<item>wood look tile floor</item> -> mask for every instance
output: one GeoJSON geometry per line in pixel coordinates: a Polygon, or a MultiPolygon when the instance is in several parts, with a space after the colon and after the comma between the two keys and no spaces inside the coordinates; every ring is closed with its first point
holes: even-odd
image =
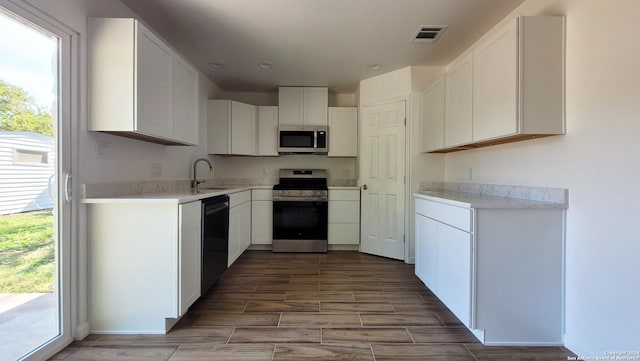
{"type": "Polygon", "coordinates": [[[52,360],[167,360],[171,361],[212,360],[236,361],[241,360],[289,361],[306,360],[351,360],[355,361],[412,360],[495,361],[510,360],[563,361],[574,354],[562,347],[484,347],[457,319],[414,275],[414,267],[401,262],[359,253],[331,251],[326,254],[276,254],[266,251],[246,251],[235,263],[212,290],[193,305],[189,311],[167,335],[90,335],[85,340],[74,343],[53,357],[52,360]]]}

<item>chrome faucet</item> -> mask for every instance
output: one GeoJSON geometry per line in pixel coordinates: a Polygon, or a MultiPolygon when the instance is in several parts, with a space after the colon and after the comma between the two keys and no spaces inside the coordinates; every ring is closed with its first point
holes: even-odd
{"type": "Polygon", "coordinates": [[[206,162],[209,166],[211,172],[213,169],[213,167],[211,163],[208,159],[204,158],[199,158],[194,161],[193,168],[193,178],[191,182],[191,188],[192,190],[197,192],[198,190],[198,186],[199,184],[205,182],[203,181],[199,181],[197,178],[197,166],[198,162],[202,161],[206,162]]]}

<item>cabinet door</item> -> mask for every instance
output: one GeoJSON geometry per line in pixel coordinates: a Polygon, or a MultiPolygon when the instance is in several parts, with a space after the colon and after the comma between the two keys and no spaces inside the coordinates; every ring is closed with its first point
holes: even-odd
{"type": "Polygon", "coordinates": [[[357,135],[357,108],[353,107],[333,107],[328,108],[329,126],[329,146],[328,157],[356,157],[358,144],[357,135]]]}
{"type": "Polygon", "coordinates": [[[328,126],[328,89],[323,87],[305,87],[303,90],[303,125],[308,126],[328,126]]]}
{"type": "Polygon", "coordinates": [[[137,30],[137,39],[136,70],[137,82],[136,87],[137,113],[135,129],[142,133],[166,139],[173,139],[174,132],[173,91],[173,70],[174,64],[173,51],[151,32],[138,22],[136,22],[137,30]]]}
{"type": "Polygon", "coordinates": [[[278,143],[278,106],[260,106],[258,109],[258,155],[263,156],[278,156],[278,151],[277,147],[278,143]]]}
{"type": "Polygon", "coordinates": [[[448,70],[446,75],[445,118],[445,143],[446,147],[461,145],[469,143],[473,140],[472,135],[473,126],[472,122],[473,112],[472,105],[473,107],[473,54],[470,54],[457,63],[452,65],[448,70]]]}
{"type": "Polygon", "coordinates": [[[471,308],[471,286],[472,242],[471,235],[468,233],[450,226],[437,222],[437,295],[454,314],[459,318],[462,323],[468,327],[470,326],[471,308]]]}
{"type": "Polygon", "coordinates": [[[444,148],[445,130],[445,84],[444,77],[440,77],[427,89],[421,94],[420,105],[420,152],[426,152],[444,148]]]}
{"type": "Polygon", "coordinates": [[[272,201],[252,201],[251,220],[251,244],[272,244],[273,238],[273,205],[272,201]]]}
{"type": "Polygon", "coordinates": [[[420,214],[416,214],[415,219],[416,256],[415,261],[415,273],[425,284],[432,292],[437,293],[437,281],[437,222],[420,214]]]}
{"type": "Polygon", "coordinates": [[[179,222],[180,226],[179,247],[179,315],[184,315],[190,306],[200,297],[201,285],[201,201],[179,205],[179,222]]]}
{"type": "Polygon", "coordinates": [[[501,31],[483,43],[474,50],[473,133],[474,142],[517,133],[518,129],[518,86],[517,19],[514,19],[501,31]]]}
{"type": "Polygon", "coordinates": [[[175,115],[174,132],[174,138],[187,144],[196,145],[199,143],[199,118],[198,99],[199,95],[198,72],[194,69],[185,61],[180,56],[176,55],[174,59],[174,111],[175,115]]]}
{"type": "Polygon", "coordinates": [[[239,155],[256,155],[256,143],[257,145],[256,130],[257,120],[256,107],[252,105],[237,102],[233,101],[231,109],[231,153],[239,155]]]}
{"type": "Polygon", "coordinates": [[[303,87],[279,87],[279,112],[278,117],[279,121],[279,125],[303,125],[303,95],[303,87]]]}
{"type": "Polygon", "coordinates": [[[242,224],[240,218],[240,212],[239,205],[235,207],[231,207],[229,211],[229,230],[228,253],[228,267],[230,267],[240,255],[241,234],[241,230],[242,224]]]}
{"type": "Polygon", "coordinates": [[[231,101],[227,100],[211,99],[207,101],[207,154],[231,154],[231,101]]]}
{"type": "Polygon", "coordinates": [[[249,202],[246,202],[239,206],[239,215],[241,227],[240,230],[240,251],[238,257],[251,245],[251,240],[252,208],[250,200],[249,202]]]}

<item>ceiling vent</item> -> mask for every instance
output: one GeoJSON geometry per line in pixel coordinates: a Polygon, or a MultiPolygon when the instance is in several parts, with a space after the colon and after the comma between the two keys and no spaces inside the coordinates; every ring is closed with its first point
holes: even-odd
{"type": "Polygon", "coordinates": [[[413,37],[412,41],[422,43],[433,43],[440,37],[442,33],[446,30],[447,26],[439,25],[436,26],[432,25],[420,25],[417,30],[413,37]]]}

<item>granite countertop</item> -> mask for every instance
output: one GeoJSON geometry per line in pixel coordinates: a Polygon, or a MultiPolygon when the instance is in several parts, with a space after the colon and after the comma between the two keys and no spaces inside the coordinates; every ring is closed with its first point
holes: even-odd
{"type": "Polygon", "coordinates": [[[81,199],[81,203],[89,204],[108,203],[186,203],[220,195],[235,193],[248,190],[255,188],[262,189],[262,186],[255,187],[239,186],[235,187],[231,186],[211,188],[203,188],[196,193],[192,191],[180,191],[164,193],[153,193],[137,194],[107,197],[93,197],[81,199]]]}
{"type": "Polygon", "coordinates": [[[506,197],[493,196],[470,193],[450,191],[420,191],[413,194],[415,197],[450,204],[455,206],[480,209],[485,208],[505,209],[506,208],[541,208],[539,209],[548,208],[565,209],[569,206],[565,203],[557,203],[506,197]]]}

